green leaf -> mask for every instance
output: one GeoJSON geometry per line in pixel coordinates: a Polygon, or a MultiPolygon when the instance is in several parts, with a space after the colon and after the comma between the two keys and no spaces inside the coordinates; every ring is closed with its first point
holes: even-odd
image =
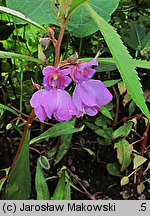
{"type": "Polygon", "coordinates": [[[20,115],[16,112],[16,111],[9,107],[0,103],[0,108],[8,111],[18,116],[20,115]]]}
{"type": "Polygon", "coordinates": [[[55,124],[54,126],[48,129],[48,130],[41,134],[37,137],[33,138],[30,142],[30,144],[44,140],[48,140],[50,138],[59,136],[64,135],[71,134],[82,131],[84,127],[83,125],[81,128],[74,128],[74,123],[71,121],[67,121],[69,122],[63,122],[55,124]]]}
{"type": "Polygon", "coordinates": [[[143,42],[145,35],[146,37],[146,33],[144,27],[144,26],[139,24],[138,21],[131,21],[129,24],[129,33],[128,35],[123,37],[123,39],[129,46],[130,47],[135,50],[141,50],[143,47],[143,42]]]}
{"type": "MultiPolygon", "coordinates": [[[[73,35],[77,37],[85,37],[90,35],[98,31],[98,27],[97,26],[85,9],[84,6],[79,6],[81,7],[77,10],[75,12],[71,17],[67,25],[67,30],[73,35]]],[[[91,5],[99,15],[100,15],[107,21],[109,21],[112,13],[113,13],[118,6],[119,0],[115,0],[111,1],[105,0],[102,1],[98,0],[89,0],[89,5],[91,5]]],[[[77,1],[75,1],[76,3],[73,3],[77,6],[77,1]]],[[[80,2],[79,0],[78,2],[80,2]]],[[[81,2],[83,2],[82,0],[81,2]]],[[[86,2],[85,0],[84,2],[86,2]]]]}
{"type": "Polygon", "coordinates": [[[72,138],[72,134],[68,134],[70,135],[62,135],[61,137],[61,141],[60,146],[58,152],[56,156],[55,165],[60,162],[60,161],[68,151],[70,148],[72,138]]]}
{"type": "Polygon", "coordinates": [[[29,0],[23,1],[25,0],[7,0],[7,7],[8,7],[21,12],[31,19],[35,21],[40,24],[50,23],[52,24],[59,25],[59,24],[55,15],[54,14],[52,7],[52,2],[51,4],[50,0],[39,0],[33,1],[29,0]]]}
{"type": "Polygon", "coordinates": [[[121,81],[121,79],[117,79],[115,80],[109,80],[102,82],[104,83],[106,87],[110,87],[116,84],[121,81]]]}
{"type": "Polygon", "coordinates": [[[121,137],[125,137],[128,136],[128,135],[132,129],[133,124],[134,123],[130,121],[124,124],[124,125],[120,127],[116,130],[113,132],[113,138],[115,138],[115,139],[121,136],[121,137]]]}
{"type": "Polygon", "coordinates": [[[101,61],[103,61],[103,59],[101,59],[98,61],[102,63],[97,67],[95,68],[96,72],[99,72],[97,73],[102,72],[108,72],[116,70],[118,68],[113,64],[111,64],[111,61],[108,65],[105,61],[105,63],[101,61]]]}
{"type": "Polygon", "coordinates": [[[113,119],[109,110],[106,106],[101,106],[101,110],[100,111],[103,115],[112,120],[113,119]]]}
{"type": "Polygon", "coordinates": [[[70,182],[68,181],[65,187],[64,198],[64,200],[71,200],[71,191],[70,182]]]}
{"type": "Polygon", "coordinates": [[[89,4],[85,3],[84,5],[87,10],[94,20],[95,22],[98,26],[110,50],[115,61],[117,67],[128,90],[132,98],[135,102],[137,106],[141,109],[142,113],[149,119],[150,119],[150,115],[144,99],[143,93],[140,82],[139,83],[139,78],[135,69],[132,58],[129,54],[126,48],[120,38],[120,37],[113,28],[113,27],[108,24],[103,18],[99,16],[96,12],[89,4]]]}
{"type": "Polygon", "coordinates": [[[4,51],[0,51],[0,58],[5,58],[18,59],[22,59],[22,60],[35,62],[41,64],[42,62],[42,61],[31,56],[24,55],[16,53],[8,52],[4,51]]]}
{"type": "Polygon", "coordinates": [[[65,170],[62,170],[62,173],[60,178],[57,184],[56,188],[54,192],[53,197],[52,199],[55,200],[64,200],[65,196],[64,198],[65,194],[65,170]]]}
{"type": "MultiPolygon", "coordinates": [[[[132,61],[135,67],[141,68],[150,69],[150,61],[144,60],[142,60],[132,59],[132,61]]],[[[112,66],[116,65],[116,62],[114,58],[98,58],[98,62],[102,65],[103,64],[104,66],[104,64],[112,66]]],[[[82,58],[79,60],[87,62],[88,61],[92,60],[94,58],[82,58]]],[[[99,67],[100,69],[100,66],[96,67],[98,68],[97,73],[99,69],[100,71],[99,67]]],[[[103,67],[102,68],[103,70],[103,67]]]]}
{"type": "Polygon", "coordinates": [[[11,172],[6,185],[5,195],[5,199],[10,200],[25,200],[29,199],[30,195],[31,187],[31,177],[30,173],[29,156],[29,150],[30,132],[28,128],[22,148],[15,164],[11,172]]]}
{"type": "Polygon", "coordinates": [[[137,60],[133,59],[133,62],[135,66],[141,68],[150,69],[150,61],[142,60],[137,60]]]}
{"type": "Polygon", "coordinates": [[[83,149],[89,153],[89,154],[95,158],[96,158],[96,155],[95,154],[91,149],[83,147],[83,149]]]}
{"type": "MultiPolygon", "coordinates": [[[[40,29],[44,31],[45,33],[46,29],[45,28],[34,21],[24,16],[28,14],[25,14],[25,15],[19,12],[15,10],[13,10],[9,8],[1,6],[0,7],[0,11],[8,14],[14,17],[16,17],[31,24],[40,29]]],[[[27,7],[29,8],[26,8],[28,11],[30,7],[27,7]]],[[[14,2],[18,1],[16,0],[14,1],[14,2]]],[[[13,2],[13,1],[13,0],[10,1],[13,2]]],[[[30,3],[31,5],[31,0],[30,3]]],[[[25,2],[24,0],[23,2],[25,2]]],[[[17,8],[19,9],[21,8],[17,8]]],[[[18,10],[20,11],[22,10],[18,10]]]]}
{"type": "Polygon", "coordinates": [[[134,155],[133,164],[133,169],[135,169],[140,166],[146,161],[147,161],[147,159],[139,155],[134,154],[136,155],[134,155]]]}
{"type": "Polygon", "coordinates": [[[119,176],[120,171],[119,170],[119,164],[115,162],[114,163],[110,163],[106,165],[108,166],[106,167],[109,174],[115,176],[119,176]]]}
{"type": "Polygon", "coordinates": [[[129,166],[131,162],[131,155],[133,150],[133,146],[129,144],[130,143],[126,140],[124,139],[122,140],[118,141],[120,142],[115,143],[114,148],[116,149],[117,147],[117,157],[119,161],[119,162],[121,165],[121,172],[122,172],[127,169],[128,165],[129,166]]]}
{"type": "Polygon", "coordinates": [[[129,183],[129,177],[128,176],[124,176],[121,180],[120,184],[122,185],[120,186],[123,186],[129,183]]]}
{"type": "Polygon", "coordinates": [[[88,0],[79,0],[81,1],[77,0],[73,0],[70,6],[69,13],[70,15],[72,13],[79,7],[84,3],[90,1],[88,0]]]}
{"type": "Polygon", "coordinates": [[[97,134],[97,135],[107,139],[111,139],[112,138],[112,134],[110,130],[106,130],[105,128],[105,130],[89,122],[85,122],[86,126],[87,126],[97,134]]]}
{"type": "Polygon", "coordinates": [[[49,200],[50,198],[50,196],[48,188],[45,177],[44,178],[44,173],[43,173],[41,165],[39,161],[40,157],[39,159],[38,157],[36,170],[35,181],[35,185],[37,196],[37,200],[49,200]]]}

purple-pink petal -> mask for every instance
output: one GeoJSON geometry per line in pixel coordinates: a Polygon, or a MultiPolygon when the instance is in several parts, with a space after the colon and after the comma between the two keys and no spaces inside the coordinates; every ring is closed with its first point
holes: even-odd
{"type": "Polygon", "coordinates": [[[59,89],[57,91],[57,108],[53,115],[54,115],[55,118],[59,121],[65,121],[69,120],[72,116],[76,115],[76,108],[73,103],[71,97],[66,91],[59,89]]]}
{"type": "Polygon", "coordinates": [[[35,113],[41,122],[44,122],[47,116],[47,115],[43,106],[40,106],[34,109],[35,113]]]}
{"type": "Polygon", "coordinates": [[[48,66],[44,68],[42,72],[44,76],[47,76],[51,74],[52,73],[53,73],[58,70],[58,69],[52,66],[48,66]]]}
{"type": "Polygon", "coordinates": [[[95,93],[99,106],[102,106],[108,104],[112,99],[112,95],[105,85],[99,80],[94,80],[90,79],[92,80],[88,80],[88,84],[91,85],[91,86],[95,92],[95,93]]]}
{"type": "Polygon", "coordinates": [[[88,67],[94,66],[98,66],[98,63],[97,58],[92,59],[91,61],[87,62],[81,62],[78,66],[79,70],[82,70],[88,67]]]}

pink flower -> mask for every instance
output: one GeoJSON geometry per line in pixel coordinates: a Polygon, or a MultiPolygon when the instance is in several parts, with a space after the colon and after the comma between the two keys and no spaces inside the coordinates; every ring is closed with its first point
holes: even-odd
{"type": "Polygon", "coordinates": [[[97,114],[100,109],[100,105],[101,106],[108,104],[112,99],[112,95],[108,90],[104,84],[99,80],[97,80],[89,79],[94,75],[95,71],[95,70],[89,67],[93,66],[97,66],[98,65],[97,58],[95,58],[89,62],[82,62],[74,66],[70,66],[71,72],[70,74],[72,78],[76,83],[75,89],[73,93],[73,102],[75,105],[77,109],[77,117],[81,116],[85,113],[91,116],[93,116],[97,114]]]}
{"type": "Polygon", "coordinates": [[[51,66],[49,66],[43,69],[43,75],[45,76],[43,80],[43,84],[45,88],[38,91],[33,94],[31,99],[30,102],[31,106],[35,109],[35,113],[42,123],[46,118],[46,117],[50,118],[51,119],[53,115],[58,121],[65,121],[69,120],[72,116],[76,115],[76,108],[72,101],[72,100],[71,96],[63,89],[66,87],[71,83],[71,79],[69,77],[65,76],[70,73],[70,69],[68,69],[60,70],[59,68],[55,68],[51,66]]]}

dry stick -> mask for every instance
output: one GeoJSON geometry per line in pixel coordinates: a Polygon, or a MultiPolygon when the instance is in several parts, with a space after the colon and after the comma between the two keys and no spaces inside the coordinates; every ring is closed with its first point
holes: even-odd
{"type": "MultiPolygon", "coordinates": [[[[143,135],[143,139],[140,144],[141,149],[141,153],[140,151],[142,158],[144,155],[144,153],[146,146],[148,138],[149,128],[150,121],[148,121],[147,124],[146,129],[143,135]]],[[[142,182],[141,181],[143,170],[142,172],[143,168],[143,165],[141,165],[140,174],[139,173],[138,183],[142,182]]]]}
{"type": "Polygon", "coordinates": [[[82,184],[79,180],[77,176],[75,175],[67,168],[67,170],[73,178],[74,178],[84,191],[83,193],[88,196],[91,200],[96,200],[95,196],[91,195],[82,184]]]}
{"type": "MultiPolygon", "coordinates": [[[[13,106],[9,104],[8,106],[22,115],[28,118],[30,116],[20,111],[16,108],[13,106]]],[[[55,124],[44,122],[42,123],[49,126],[53,126],[55,124]]],[[[32,120],[40,123],[41,123],[41,121],[37,119],[32,120]]],[[[12,119],[12,121],[13,121],[13,120],[12,119]]]]}
{"type": "Polygon", "coordinates": [[[117,92],[115,87],[113,86],[112,86],[116,99],[116,107],[115,116],[113,124],[113,128],[115,128],[117,124],[118,120],[119,112],[119,96],[117,92]]]}

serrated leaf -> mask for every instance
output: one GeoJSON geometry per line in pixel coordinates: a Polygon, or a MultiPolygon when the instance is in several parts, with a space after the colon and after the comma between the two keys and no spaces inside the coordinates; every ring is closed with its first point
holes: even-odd
{"type": "Polygon", "coordinates": [[[37,200],[49,200],[50,198],[50,196],[48,188],[45,177],[44,178],[44,173],[43,173],[41,165],[39,161],[39,158],[37,161],[36,173],[35,178],[35,185],[37,196],[37,200]]]}
{"type": "Polygon", "coordinates": [[[29,148],[30,132],[28,128],[26,135],[21,151],[15,164],[11,172],[6,185],[5,195],[5,199],[12,200],[25,200],[29,199],[30,195],[31,187],[30,165],[29,164],[29,148]]]}
{"type": "Polygon", "coordinates": [[[128,135],[131,131],[133,126],[133,122],[130,121],[126,123],[122,126],[117,129],[113,132],[113,138],[115,139],[119,137],[124,137],[128,136],[128,135]]]}
{"type": "Polygon", "coordinates": [[[63,122],[55,124],[54,126],[50,128],[46,131],[33,139],[30,142],[30,144],[44,140],[47,140],[52,137],[55,137],[63,135],[71,134],[82,131],[84,127],[85,126],[83,126],[79,128],[74,128],[74,123],[71,121],[67,121],[69,122],[63,122]]]}
{"type": "Polygon", "coordinates": [[[129,177],[128,176],[124,176],[121,180],[120,184],[122,185],[120,186],[123,186],[129,183],[129,177]]]}
{"type": "MultiPolygon", "coordinates": [[[[0,11],[6,13],[10,15],[18,18],[31,24],[40,29],[44,31],[46,30],[45,28],[34,21],[30,19],[25,16],[26,14],[25,12],[25,15],[15,10],[13,10],[9,8],[1,6],[0,7],[0,11]]],[[[27,10],[31,7],[29,7],[25,9],[27,9],[27,10]]],[[[16,2],[16,1],[17,0],[13,1],[16,2]]],[[[26,2],[24,1],[23,1],[24,3],[26,2]]],[[[19,11],[21,11],[20,9],[19,11]]],[[[11,1],[12,3],[12,0],[11,1]]],[[[31,1],[30,2],[31,4],[31,1]]]]}
{"type": "Polygon", "coordinates": [[[122,140],[118,141],[120,142],[115,143],[114,148],[116,149],[117,147],[117,157],[119,161],[119,162],[121,165],[121,172],[122,172],[127,169],[128,165],[129,166],[131,162],[131,155],[133,150],[133,146],[129,144],[130,143],[126,140],[124,139],[122,140]]]}
{"type": "Polygon", "coordinates": [[[92,17],[95,22],[98,26],[111,52],[115,61],[116,65],[129,92],[132,98],[135,102],[137,106],[141,109],[142,113],[149,119],[150,119],[150,115],[144,99],[143,93],[140,82],[139,83],[139,78],[135,69],[135,67],[132,58],[129,54],[127,50],[116,31],[101,17],[97,14],[95,10],[87,3],[83,4],[87,10],[92,17]]]}
{"type": "Polygon", "coordinates": [[[120,171],[119,170],[119,164],[115,162],[114,163],[110,163],[106,165],[108,166],[106,167],[109,174],[115,176],[119,176],[120,171]]]}
{"type": "Polygon", "coordinates": [[[134,155],[133,164],[133,169],[135,169],[140,166],[146,161],[147,161],[147,159],[139,155],[134,154],[136,155],[134,155]]]}

